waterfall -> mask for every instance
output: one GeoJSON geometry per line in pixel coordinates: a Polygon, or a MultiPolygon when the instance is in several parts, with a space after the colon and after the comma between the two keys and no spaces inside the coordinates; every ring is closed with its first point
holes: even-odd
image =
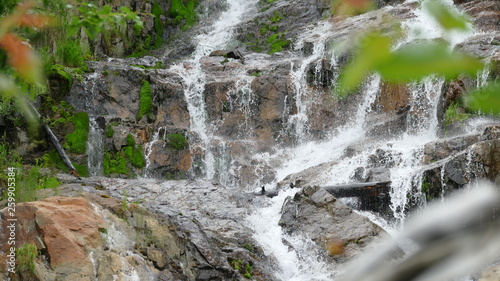
{"type": "MultiPolygon", "coordinates": [[[[408,211],[409,197],[422,197],[420,188],[422,184],[423,150],[425,144],[438,138],[438,130],[437,107],[444,83],[444,79],[431,76],[409,85],[410,103],[409,113],[406,122],[406,131],[382,140],[371,138],[366,134],[369,129],[367,121],[380,91],[381,77],[375,74],[366,80],[361,91],[362,97],[356,111],[351,114],[354,118],[333,132],[329,140],[320,142],[308,140],[308,113],[315,92],[306,86],[305,75],[307,67],[325,56],[324,44],[329,35],[322,35],[314,45],[312,54],[298,62],[291,62],[291,74],[296,96],[297,115],[289,119],[289,126],[293,128],[299,142],[297,147],[278,150],[275,154],[264,153],[254,157],[276,165],[277,182],[291,175],[319,165],[321,170],[309,184],[316,185],[332,185],[352,182],[356,167],[370,167],[370,157],[383,150],[392,166],[387,167],[392,183],[390,193],[391,201],[390,206],[396,223],[384,221],[372,214],[366,215],[393,233],[405,219],[408,211]],[[352,156],[345,157],[345,150],[352,146],[362,148],[352,156]]],[[[287,237],[278,225],[282,205],[288,195],[293,197],[294,192],[290,190],[282,190],[279,196],[272,199],[268,206],[259,208],[247,218],[254,232],[254,237],[268,254],[275,256],[280,270],[275,273],[278,280],[332,280],[337,270],[317,260],[314,251],[305,254],[301,253],[299,244],[312,243],[305,237],[287,237]],[[291,248],[283,242],[285,240],[293,244],[291,248]]],[[[445,35],[436,22],[432,21],[424,9],[416,9],[414,18],[403,21],[403,27],[408,34],[395,45],[394,49],[415,40],[441,38],[445,35]]],[[[464,32],[455,32],[445,36],[451,48],[471,36],[473,32],[471,28],[464,32]]],[[[304,45],[304,38],[299,38],[297,51],[304,45]]],[[[329,34],[326,29],[323,34],[329,34]]],[[[481,76],[488,75],[480,72],[481,76]]]]}
{"type": "Polygon", "coordinates": [[[332,29],[332,25],[328,22],[323,22],[308,32],[303,33],[294,47],[296,50],[300,50],[304,48],[304,40],[311,38],[312,33],[316,35],[313,43],[312,54],[298,61],[293,61],[290,66],[291,68],[290,74],[295,91],[295,103],[297,109],[297,113],[289,117],[288,126],[294,134],[299,144],[307,140],[309,134],[308,129],[308,112],[310,111],[310,107],[314,99],[315,94],[311,92],[307,84],[307,68],[313,63],[315,63],[314,68],[315,75],[318,75],[322,67],[322,61],[325,54],[325,45],[326,39],[329,34],[328,31],[332,29]]]}
{"type": "Polygon", "coordinates": [[[302,281],[306,280],[317,281],[331,280],[337,273],[333,265],[327,263],[318,258],[319,254],[318,246],[311,240],[304,237],[285,235],[279,225],[280,215],[280,211],[286,198],[293,197],[297,190],[290,189],[280,193],[279,195],[272,199],[269,205],[260,208],[247,218],[254,231],[254,238],[262,247],[267,255],[273,255],[276,259],[279,267],[275,273],[276,278],[285,281],[302,281]]]}
{"type": "Polygon", "coordinates": [[[103,173],[104,144],[104,132],[100,127],[95,117],[91,117],[90,119],[88,139],[87,145],[87,149],[86,153],[88,158],[87,162],[88,166],[89,176],[101,176],[103,173]]]}
{"type": "Polygon", "coordinates": [[[217,171],[216,155],[214,155],[213,148],[214,144],[211,137],[212,133],[211,124],[208,124],[207,114],[204,93],[205,86],[207,82],[206,77],[201,60],[203,56],[207,56],[211,52],[218,49],[223,49],[229,44],[233,34],[233,28],[242,21],[249,9],[254,6],[258,2],[255,0],[248,1],[240,0],[228,2],[229,6],[227,10],[220,15],[218,20],[214,23],[209,32],[198,35],[193,40],[198,44],[190,59],[174,66],[171,69],[179,74],[183,80],[185,98],[187,102],[190,116],[190,130],[193,135],[190,143],[192,151],[200,148],[204,151],[203,168],[202,166],[203,176],[209,179],[214,179],[219,171],[217,171]]]}
{"type": "Polygon", "coordinates": [[[151,163],[150,156],[153,151],[153,146],[156,142],[160,140],[160,135],[163,130],[163,140],[165,137],[166,131],[164,127],[159,127],[153,135],[152,140],[146,144],[145,149],[145,156],[146,162],[144,170],[144,177],[149,177],[153,176],[153,172],[151,170],[151,163]]]}

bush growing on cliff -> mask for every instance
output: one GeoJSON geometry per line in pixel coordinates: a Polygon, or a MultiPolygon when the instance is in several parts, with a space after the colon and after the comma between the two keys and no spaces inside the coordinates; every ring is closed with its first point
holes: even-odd
{"type": "Polygon", "coordinates": [[[75,128],[73,133],[68,134],[66,137],[66,146],[72,151],[79,154],[84,154],[86,151],[89,129],[89,117],[88,113],[84,112],[80,112],[71,117],[70,120],[73,124],[75,128]]]}
{"type": "Polygon", "coordinates": [[[182,150],[188,147],[188,142],[186,138],[181,134],[167,134],[166,138],[167,144],[170,147],[177,150],[182,150]]]}
{"type": "Polygon", "coordinates": [[[21,272],[28,272],[33,274],[35,270],[35,260],[39,254],[39,252],[36,246],[32,244],[26,243],[16,249],[16,261],[18,264],[17,269],[21,272]]]}
{"type": "Polygon", "coordinates": [[[147,81],[143,81],[143,83],[140,90],[139,103],[139,110],[137,114],[136,119],[138,120],[142,119],[143,116],[149,114],[151,110],[152,102],[152,95],[150,83],[147,81]]]}
{"type": "Polygon", "coordinates": [[[456,122],[460,122],[466,120],[470,115],[466,113],[460,113],[461,107],[458,102],[452,102],[448,107],[446,110],[444,123],[445,128],[456,122]]]}
{"type": "Polygon", "coordinates": [[[178,23],[184,22],[181,28],[182,30],[186,30],[195,24],[196,20],[196,14],[195,9],[198,4],[198,0],[188,0],[184,3],[186,1],[180,0],[172,0],[170,10],[169,8],[169,13],[171,17],[175,18],[178,23]]]}
{"type": "Polygon", "coordinates": [[[79,43],[75,41],[71,40],[66,40],[58,45],[56,53],[58,57],[60,57],[63,63],[68,66],[75,67],[81,67],[84,63],[84,56],[79,43]]]}

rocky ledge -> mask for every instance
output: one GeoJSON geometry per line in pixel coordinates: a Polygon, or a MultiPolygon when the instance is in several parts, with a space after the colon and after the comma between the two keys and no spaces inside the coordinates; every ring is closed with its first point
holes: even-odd
{"type": "MultiPolygon", "coordinates": [[[[28,243],[35,245],[40,254],[34,259],[34,268],[21,270],[21,259],[18,252],[17,275],[9,275],[14,280],[140,280],[202,280],[275,280],[273,265],[277,264],[275,257],[267,256],[264,249],[255,242],[247,217],[254,210],[270,203],[267,197],[225,188],[205,181],[185,181],[127,180],[104,178],[90,178],[83,182],[62,184],[57,190],[58,196],[51,190],[42,190],[38,198],[52,196],[38,201],[18,204],[16,211],[18,226],[16,245],[28,243]]],[[[382,234],[383,230],[338,201],[328,193],[314,188],[309,188],[287,201],[283,210],[282,224],[288,232],[317,233],[313,238],[323,246],[323,256],[342,262],[353,256],[382,234]],[[335,241],[342,241],[341,252],[334,252],[335,241]],[[292,217],[291,212],[295,207],[301,210],[299,217],[292,217]]],[[[2,243],[2,260],[8,255],[7,235],[0,236],[2,243]]],[[[7,229],[7,209],[2,209],[2,228],[7,229]]],[[[2,267],[2,275],[6,277],[6,269],[2,267]]],[[[60,175],[61,180],[71,181],[64,176],[60,175]]]]}

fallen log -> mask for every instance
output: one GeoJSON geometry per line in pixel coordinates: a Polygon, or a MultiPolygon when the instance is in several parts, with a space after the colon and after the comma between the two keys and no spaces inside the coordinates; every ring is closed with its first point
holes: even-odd
{"type": "Polygon", "coordinates": [[[40,121],[42,125],[42,127],[47,134],[49,138],[54,146],[61,159],[66,166],[69,170],[71,175],[72,175],[78,179],[81,180],[81,178],[75,168],[72,164],[71,161],[67,155],[65,151],[59,143],[59,141],[50,128],[44,121],[41,115],[31,103],[28,103],[31,109],[36,116],[40,121]]]}
{"type": "Polygon", "coordinates": [[[332,186],[328,186],[322,187],[336,197],[340,198],[347,197],[374,197],[372,196],[380,197],[384,197],[389,196],[391,181],[385,181],[383,182],[354,183],[341,185],[332,186]]]}
{"type": "Polygon", "coordinates": [[[390,213],[390,189],[391,181],[385,181],[383,182],[355,183],[332,186],[323,186],[324,189],[337,198],[355,197],[359,199],[359,205],[356,209],[368,211],[374,211],[379,213],[385,215],[390,213]]]}

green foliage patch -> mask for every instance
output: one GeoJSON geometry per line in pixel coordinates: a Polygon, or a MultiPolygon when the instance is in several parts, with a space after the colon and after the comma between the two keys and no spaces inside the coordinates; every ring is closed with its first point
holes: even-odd
{"type": "Polygon", "coordinates": [[[145,165],[145,161],[143,152],[141,148],[136,146],[128,146],[124,148],[123,149],[125,153],[125,154],[129,160],[132,165],[137,168],[143,168],[145,165]]]}
{"type": "Polygon", "coordinates": [[[72,40],[64,40],[58,44],[56,54],[60,59],[63,64],[72,67],[79,67],[84,65],[84,54],[78,41],[72,40]]]}
{"type": "Polygon", "coordinates": [[[268,53],[271,54],[282,51],[284,47],[285,47],[289,46],[290,42],[289,40],[285,39],[284,38],[283,33],[277,33],[272,35],[267,38],[267,43],[270,45],[268,53]]]}
{"type": "Polygon", "coordinates": [[[119,174],[128,175],[127,161],[125,159],[124,155],[120,153],[113,153],[107,152],[104,154],[103,165],[103,171],[104,175],[119,174]]]}
{"type": "Polygon", "coordinates": [[[496,81],[491,83],[485,87],[474,91],[465,97],[465,103],[468,107],[470,109],[476,112],[479,112],[487,114],[500,114],[500,81],[496,81]]]}
{"type": "Polygon", "coordinates": [[[154,21],[154,29],[156,34],[155,39],[154,46],[155,48],[159,48],[163,42],[162,36],[163,34],[163,24],[161,20],[161,16],[164,12],[158,2],[154,2],[152,9],[152,14],[155,16],[154,21]]]}
{"type": "Polygon", "coordinates": [[[459,103],[457,102],[452,102],[448,107],[446,111],[445,110],[444,122],[444,126],[447,127],[451,125],[452,123],[456,122],[460,122],[465,120],[470,117],[470,114],[464,113],[459,113],[459,111],[461,107],[459,103]]]}
{"type": "Polygon", "coordinates": [[[36,246],[32,244],[26,243],[16,249],[16,261],[18,264],[17,269],[22,272],[29,272],[33,274],[35,271],[35,260],[38,256],[39,252],[36,246]]]}
{"type": "Polygon", "coordinates": [[[66,147],[70,149],[73,153],[84,154],[86,150],[87,143],[89,131],[89,117],[88,113],[84,112],[76,113],[76,114],[69,118],[69,121],[72,122],[75,128],[74,131],[66,136],[66,147]]]}
{"type": "Polygon", "coordinates": [[[172,148],[176,150],[182,150],[187,148],[189,144],[188,143],[187,139],[181,134],[167,134],[166,136],[166,140],[168,147],[172,148]]]}
{"type": "Polygon", "coordinates": [[[152,102],[152,93],[150,83],[147,81],[143,81],[143,83],[140,90],[139,105],[139,110],[137,114],[136,119],[138,120],[142,119],[143,116],[149,114],[151,110],[152,102]]]}
{"type": "Polygon", "coordinates": [[[176,19],[176,23],[180,24],[181,22],[185,22],[181,27],[182,30],[186,30],[191,27],[196,23],[196,13],[195,9],[198,4],[198,0],[189,0],[185,1],[181,0],[172,0],[171,5],[169,12],[170,16],[176,19]]]}

